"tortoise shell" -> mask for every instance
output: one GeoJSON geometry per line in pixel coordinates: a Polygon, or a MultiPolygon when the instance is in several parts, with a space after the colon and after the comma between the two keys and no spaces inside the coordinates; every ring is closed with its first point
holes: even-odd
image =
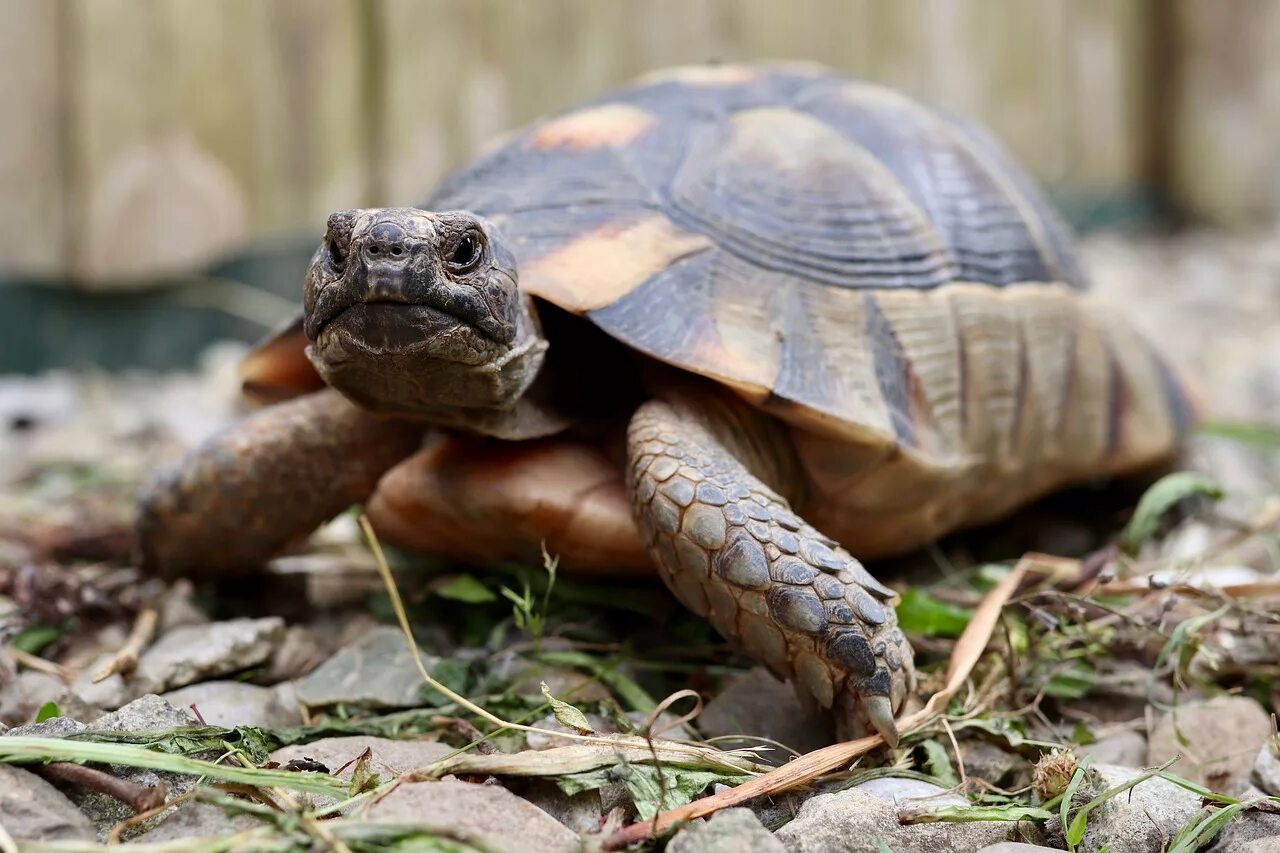
{"type": "MultiPolygon", "coordinates": [[[[713,66],[668,70],[531,127],[445,181],[424,207],[470,209],[492,220],[512,243],[524,290],[591,321],[615,338],[660,361],[715,379],[809,435],[798,439],[811,474],[845,492],[844,509],[860,508],[846,492],[858,476],[878,483],[870,509],[921,498],[921,477],[933,484],[988,472],[983,511],[937,510],[944,515],[993,516],[1025,498],[1072,479],[1139,467],[1167,454],[1190,421],[1191,408],[1176,374],[1132,329],[1082,295],[1087,286],[1066,227],[1034,185],[986,131],[970,122],[927,108],[895,91],[818,68],[783,66],[713,66]],[[885,476],[873,476],[867,458],[906,458],[885,476]]],[[[963,518],[938,518],[937,530],[963,518]]]]}
{"type": "MultiPolygon", "coordinates": [[[[908,550],[962,525],[987,522],[1058,486],[1149,466],[1170,455],[1193,421],[1195,408],[1179,375],[1134,329],[1090,295],[1067,228],[1032,182],[982,127],[926,107],[895,91],[813,66],[733,65],[670,69],[516,133],[446,180],[422,207],[473,210],[499,227],[516,258],[522,290],[587,320],[641,354],[724,385],[793,428],[791,439],[806,477],[801,509],[809,522],[865,557],[908,550]]],[[[303,357],[297,321],[258,347],[244,365],[245,387],[263,399],[311,390],[324,384],[303,357]]],[[[602,389],[583,386],[581,394],[594,399],[602,389]]]]}

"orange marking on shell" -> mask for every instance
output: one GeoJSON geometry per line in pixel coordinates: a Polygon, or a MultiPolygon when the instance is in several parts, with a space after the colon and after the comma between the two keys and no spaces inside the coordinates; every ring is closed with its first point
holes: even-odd
{"type": "Polygon", "coordinates": [[[531,139],[532,147],[539,149],[544,149],[561,147],[576,150],[588,150],[609,146],[616,147],[629,144],[656,123],[656,118],[651,114],[638,108],[623,104],[608,104],[571,113],[549,121],[536,130],[531,139]]]}
{"type": "Polygon", "coordinates": [[[705,236],[682,231],[663,215],[653,215],[639,220],[608,223],[567,244],[528,263],[521,274],[521,283],[527,291],[575,313],[585,313],[611,304],[660,271],[680,259],[711,247],[711,241],[705,236]]]}

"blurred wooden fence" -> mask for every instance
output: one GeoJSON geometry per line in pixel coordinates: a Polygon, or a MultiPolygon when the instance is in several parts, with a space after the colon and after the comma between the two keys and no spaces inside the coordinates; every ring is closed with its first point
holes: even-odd
{"type": "Polygon", "coordinates": [[[717,59],[805,58],[891,83],[936,104],[964,111],[989,123],[1036,174],[1062,192],[1096,198],[1142,186],[1162,192],[1192,213],[1232,225],[1273,213],[1280,199],[1280,60],[1280,4],[1271,0],[668,0],[0,0],[0,273],[114,286],[193,269],[258,237],[318,229],[328,211],[338,207],[413,202],[488,137],[657,66],[717,59]]]}

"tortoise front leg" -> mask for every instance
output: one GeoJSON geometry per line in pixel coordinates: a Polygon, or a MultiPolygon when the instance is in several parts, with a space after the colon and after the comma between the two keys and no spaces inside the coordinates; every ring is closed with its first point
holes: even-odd
{"type": "Polygon", "coordinates": [[[873,728],[895,746],[899,739],[893,716],[903,703],[913,676],[912,651],[896,622],[891,591],[878,582],[847,552],[792,513],[786,500],[750,471],[779,470],[771,456],[791,452],[761,414],[705,400],[648,401],[635,413],[628,429],[629,483],[641,531],[666,583],[686,607],[710,620],[721,634],[828,708],[833,708],[841,737],[858,737],[873,728]]]}
{"type": "Polygon", "coordinates": [[[347,507],[368,497],[383,474],[419,446],[423,432],[421,425],[375,416],[358,408],[331,390],[325,390],[260,410],[203,443],[174,467],[158,474],[142,493],[136,527],[136,540],[142,568],[170,575],[206,576],[251,570],[347,507]]]}

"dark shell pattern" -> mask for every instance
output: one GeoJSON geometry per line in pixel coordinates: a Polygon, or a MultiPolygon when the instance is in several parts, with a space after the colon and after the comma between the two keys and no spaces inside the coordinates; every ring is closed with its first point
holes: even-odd
{"type": "Polygon", "coordinates": [[[1183,388],[1164,361],[1107,310],[1094,309],[1066,227],[1032,182],[982,127],[919,104],[890,89],[813,67],[726,65],[666,71],[530,127],[448,179],[426,204],[431,209],[471,209],[494,221],[513,244],[523,288],[589,319],[613,336],[658,360],[716,379],[792,424],[842,442],[902,451],[934,470],[968,471],[1034,448],[1040,475],[1017,491],[1036,492],[1055,481],[1134,466],[1167,452],[1190,421],[1183,388]]]}

